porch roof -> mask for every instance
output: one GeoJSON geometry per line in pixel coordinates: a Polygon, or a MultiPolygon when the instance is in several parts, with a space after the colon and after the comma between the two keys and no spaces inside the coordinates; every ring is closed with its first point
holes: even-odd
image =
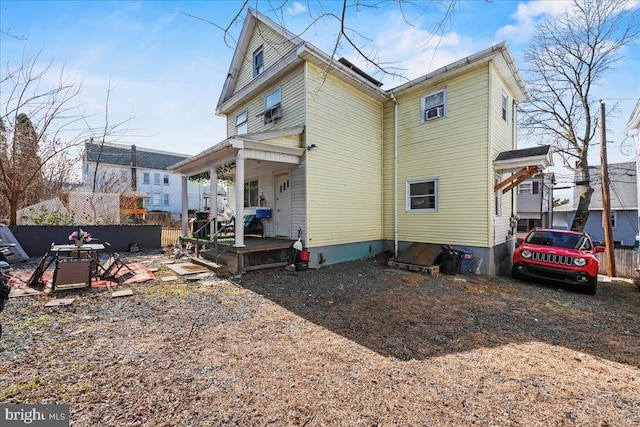
{"type": "Polygon", "coordinates": [[[195,175],[209,171],[211,167],[220,166],[235,160],[241,150],[245,159],[262,160],[294,164],[299,164],[305,152],[305,148],[297,147],[290,147],[274,144],[267,142],[281,138],[294,137],[301,135],[304,130],[303,126],[282,129],[230,137],[192,157],[175,164],[167,168],[172,172],[187,175],[195,175]]]}

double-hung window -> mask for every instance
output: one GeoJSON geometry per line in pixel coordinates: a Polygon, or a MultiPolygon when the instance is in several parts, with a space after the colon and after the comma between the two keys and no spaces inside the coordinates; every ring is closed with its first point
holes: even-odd
{"type": "Polygon", "coordinates": [[[423,97],[421,101],[422,107],[422,122],[425,122],[446,116],[446,90],[444,89],[439,91],[435,92],[423,97]]]}
{"type": "Polygon", "coordinates": [[[150,184],[150,173],[146,172],[144,172],[143,175],[143,184],[150,184]]]}
{"type": "Polygon", "coordinates": [[[248,118],[247,109],[236,116],[236,135],[240,135],[249,133],[248,132],[248,118]]]}
{"type": "Polygon", "coordinates": [[[254,78],[261,74],[264,70],[264,55],[263,48],[261,47],[253,53],[253,76],[254,78]]]}
{"type": "Polygon", "coordinates": [[[158,173],[154,173],[154,185],[160,185],[160,174],[158,173]]]}
{"type": "Polygon", "coordinates": [[[406,190],[406,207],[407,211],[437,211],[438,207],[438,178],[426,178],[424,179],[420,179],[407,181],[406,190]]]}
{"type": "Polygon", "coordinates": [[[265,97],[264,123],[266,123],[274,121],[282,116],[280,103],[281,101],[281,92],[280,87],[265,97]]]}
{"type": "Polygon", "coordinates": [[[169,196],[171,195],[167,194],[163,194],[163,206],[165,207],[169,207],[170,205],[170,201],[169,196]]]}
{"type": "Polygon", "coordinates": [[[507,116],[508,97],[506,93],[504,91],[502,94],[502,118],[506,123],[507,119],[508,115],[507,116]]]}
{"type": "Polygon", "coordinates": [[[166,186],[170,185],[169,184],[169,176],[168,174],[164,174],[163,177],[163,184],[166,186]]]}
{"type": "Polygon", "coordinates": [[[244,183],[244,207],[257,207],[259,198],[258,187],[258,180],[256,179],[244,183]]]}
{"type": "Polygon", "coordinates": [[[529,195],[533,194],[532,187],[532,182],[525,182],[518,185],[517,193],[520,194],[529,195]]]}

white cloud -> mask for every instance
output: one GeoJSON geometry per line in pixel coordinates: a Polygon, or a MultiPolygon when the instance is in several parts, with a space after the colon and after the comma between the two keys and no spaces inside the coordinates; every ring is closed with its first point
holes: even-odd
{"type": "Polygon", "coordinates": [[[295,16],[307,12],[307,7],[302,4],[296,1],[294,2],[293,2],[292,6],[287,8],[287,12],[288,12],[290,16],[295,16]]]}
{"type": "Polygon", "coordinates": [[[517,10],[512,16],[516,23],[503,26],[498,30],[497,35],[499,38],[520,41],[525,41],[529,39],[534,32],[537,23],[539,19],[545,16],[551,17],[559,15],[571,8],[572,2],[568,1],[546,0],[532,1],[519,3],[517,10]]]}
{"type": "MultiPolygon", "coordinates": [[[[470,43],[463,42],[461,36],[455,32],[440,34],[422,29],[418,26],[408,26],[402,18],[389,19],[387,25],[381,26],[377,36],[369,48],[375,52],[375,60],[386,68],[396,67],[403,70],[399,71],[408,79],[417,78],[468,55],[473,53],[474,46],[470,43]]],[[[381,75],[362,59],[353,59],[357,65],[380,79],[381,75]]],[[[404,83],[405,79],[396,77],[384,76],[388,88],[404,83]]],[[[365,54],[370,51],[364,49],[365,54]]]]}

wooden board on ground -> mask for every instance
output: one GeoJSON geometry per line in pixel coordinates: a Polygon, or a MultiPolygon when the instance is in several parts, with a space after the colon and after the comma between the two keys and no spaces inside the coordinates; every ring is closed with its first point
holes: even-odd
{"type": "Polygon", "coordinates": [[[193,263],[188,262],[186,263],[181,263],[165,265],[170,269],[179,275],[185,275],[205,272],[210,271],[207,267],[200,265],[193,264],[193,263]]]}
{"type": "Polygon", "coordinates": [[[68,305],[72,304],[75,300],[75,298],[68,298],[64,299],[56,299],[50,300],[46,305],[45,303],[45,307],[52,307],[57,306],[68,305]]]}
{"type": "Polygon", "coordinates": [[[125,289],[127,290],[122,290],[113,292],[111,295],[112,298],[115,298],[127,296],[131,296],[133,295],[133,291],[130,289],[125,289]]]}

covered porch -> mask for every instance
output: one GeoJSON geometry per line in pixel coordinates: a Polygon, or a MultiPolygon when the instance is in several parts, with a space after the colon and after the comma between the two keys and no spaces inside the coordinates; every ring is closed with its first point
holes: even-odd
{"type": "MultiPolygon", "coordinates": [[[[182,174],[182,237],[186,240],[189,233],[189,224],[186,189],[188,180],[195,176],[209,176],[212,182],[225,182],[229,185],[227,217],[214,210],[209,212],[205,222],[206,226],[197,236],[197,244],[206,246],[206,250],[201,253],[202,257],[213,260],[225,258],[227,264],[235,264],[237,273],[256,268],[283,265],[290,256],[296,230],[301,227],[300,218],[293,220],[292,205],[304,207],[304,178],[293,179],[293,175],[304,177],[302,165],[306,149],[302,147],[303,126],[278,130],[230,137],[216,145],[190,158],[170,167],[171,171],[182,174]],[[234,231],[220,230],[220,225],[228,221],[233,214],[234,231]],[[229,262],[228,257],[235,257],[237,262],[229,262]],[[251,221],[250,226],[245,225],[247,221],[251,221]]],[[[212,201],[211,206],[217,206],[217,201],[212,201]]]]}

